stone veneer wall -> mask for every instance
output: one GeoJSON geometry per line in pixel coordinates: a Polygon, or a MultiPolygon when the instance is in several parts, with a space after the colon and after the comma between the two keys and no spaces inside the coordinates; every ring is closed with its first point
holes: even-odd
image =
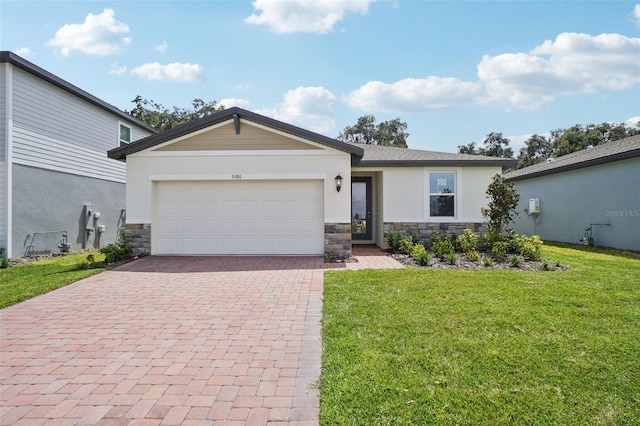
{"type": "Polygon", "coordinates": [[[127,241],[133,248],[134,255],[151,255],[151,224],[145,224],[126,224],[126,231],[127,241]]]}
{"type": "Polygon", "coordinates": [[[417,236],[422,243],[431,244],[431,232],[435,230],[449,237],[453,235],[461,235],[465,229],[471,229],[477,234],[485,234],[487,230],[486,223],[466,222],[448,222],[444,223],[422,222],[385,222],[384,225],[385,242],[387,232],[399,233],[403,235],[417,236]]]}
{"type": "Polygon", "coordinates": [[[351,227],[351,223],[325,223],[325,241],[324,245],[325,249],[325,257],[342,259],[351,257],[352,253],[351,227]]]}

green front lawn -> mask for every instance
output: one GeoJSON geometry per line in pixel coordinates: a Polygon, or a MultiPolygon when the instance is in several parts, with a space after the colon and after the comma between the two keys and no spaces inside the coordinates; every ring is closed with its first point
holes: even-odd
{"type": "Polygon", "coordinates": [[[569,266],[570,270],[552,272],[432,270],[409,268],[404,270],[327,272],[325,277],[323,335],[323,364],[320,382],[321,402],[321,425],[521,424],[587,424],[636,425],[640,416],[640,255],[546,245],[542,256],[569,266]]]}
{"type": "MultiPolygon", "coordinates": [[[[104,268],[77,270],[76,265],[86,260],[88,254],[76,254],[42,259],[32,263],[20,265],[5,269],[0,269],[0,309],[20,302],[27,299],[50,291],[103,271],[104,268]]],[[[104,255],[95,253],[95,261],[101,263],[104,259],[104,255]]]]}

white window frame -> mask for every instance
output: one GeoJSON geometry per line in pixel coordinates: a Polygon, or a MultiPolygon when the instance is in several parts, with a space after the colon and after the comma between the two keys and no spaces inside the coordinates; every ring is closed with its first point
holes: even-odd
{"type": "Polygon", "coordinates": [[[118,134],[118,147],[121,147],[130,144],[132,141],[133,131],[132,127],[124,123],[119,121],[117,130],[118,134]],[[128,141],[121,139],[121,127],[124,127],[129,129],[129,136],[130,140],[128,141]]]}
{"type": "Polygon", "coordinates": [[[457,219],[459,210],[459,193],[458,174],[456,170],[446,169],[441,170],[427,169],[425,172],[425,178],[426,194],[425,205],[426,215],[430,221],[438,222],[439,221],[444,222],[457,219]],[[449,195],[453,197],[454,216],[433,216],[431,210],[431,196],[440,196],[442,195],[449,195]],[[453,174],[453,193],[449,193],[431,192],[431,175],[434,173],[449,173],[453,174]]]}

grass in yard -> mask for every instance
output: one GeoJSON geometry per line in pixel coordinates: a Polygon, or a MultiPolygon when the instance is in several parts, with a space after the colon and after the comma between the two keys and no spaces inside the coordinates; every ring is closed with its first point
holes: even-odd
{"type": "Polygon", "coordinates": [[[321,425],[515,424],[587,424],[636,425],[640,416],[640,256],[632,253],[618,254],[614,251],[545,246],[543,257],[569,266],[569,271],[557,272],[426,270],[408,268],[403,270],[327,272],[325,278],[323,333],[323,364],[320,382],[321,400],[321,425]]]}
{"type": "MultiPolygon", "coordinates": [[[[76,254],[42,259],[32,263],[20,265],[5,269],[0,269],[0,309],[20,302],[27,299],[50,291],[103,271],[104,268],[77,270],[76,265],[86,260],[87,254],[76,254]]],[[[104,256],[94,252],[95,261],[100,262],[104,260],[104,256]]]]}

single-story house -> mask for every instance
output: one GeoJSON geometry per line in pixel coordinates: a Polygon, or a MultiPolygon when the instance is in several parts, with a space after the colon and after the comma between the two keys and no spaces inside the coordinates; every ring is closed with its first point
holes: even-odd
{"type": "Polygon", "coordinates": [[[433,228],[448,233],[461,233],[466,226],[480,230],[483,220],[479,209],[487,203],[485,192],[493,176],[516,162],[508,159],[346,143],[236,107],[108,151],[109,158],[126,161],[127,177],[127,235],[138,253],[157,255],[319,255],[338,257],[350,257],[352,243],[371,243],[384,246],[385,233],[391,231],[413,234],[426,239],[433,228]]]}
{"type": "Polygon", "coordinates": [[[63,240],[73,249],[94,248],[115,241],[122,211],[125,207],[125,167],[121,162],[106,158],[106,151],[156,133],[153,128],[73,85],[11,52],[1,51],[0,56],[0,247],[5,249],[4,256],[9,258],[57,251],[63,240]]]}
{"type": "Polygon", "coordinates": [[[591,242],[599,246],[640,251],[640,134],[631,137],[595,146],[505,174],[505,179],[514,183],[521,197],[518,209],[520,215],[515,219],[514,229],[517,233],[530,235],[537,234],[544,240],[557,241],[572,243],[591,242]]]}

